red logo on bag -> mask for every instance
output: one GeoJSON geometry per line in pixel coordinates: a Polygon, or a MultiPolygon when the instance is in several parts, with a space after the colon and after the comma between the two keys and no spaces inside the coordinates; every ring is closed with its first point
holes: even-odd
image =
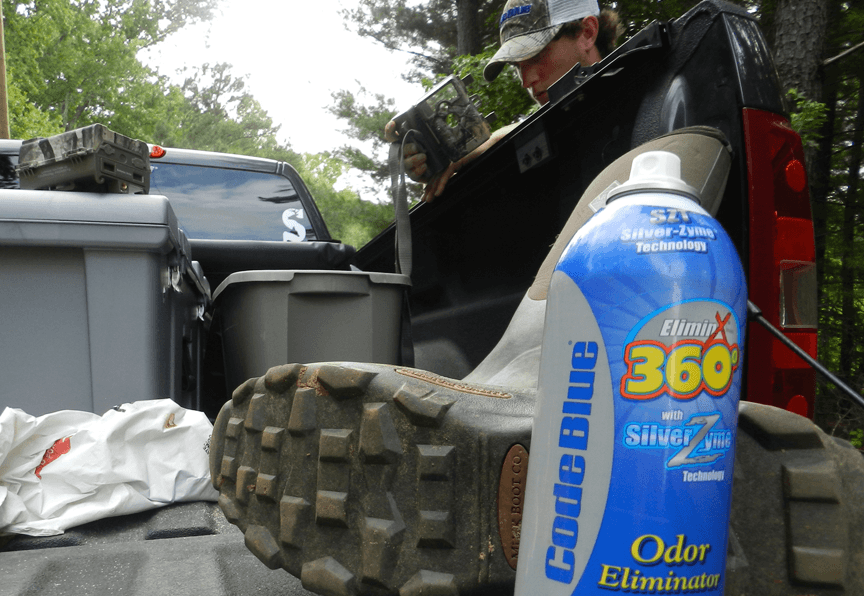
{"type": "Polygon", "coordinates": [[[69,452],[71,447],[69,437],[63,439],[59,439],[48,449],[46,451],[39,465],[35,470],[35,475],[41,479],[41,470],[47,465],[61,456],[69,452]]]}

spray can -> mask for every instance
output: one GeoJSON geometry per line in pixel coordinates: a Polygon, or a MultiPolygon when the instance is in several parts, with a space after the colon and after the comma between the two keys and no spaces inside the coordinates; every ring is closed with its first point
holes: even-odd
{"type": "Polygon", "coordinates": [[[541,594],[545,596],[626,593],[723,595],[738,407],[741,386],[747,285],[736,249],[722,227],[698,204],[698,192],[680,179],[680,158],[668,152],[648,152],[634,159],[630,180],[611,192],[607,204],[573,238],[558,263],[549,290],[517,576],[515,595],[541,594]]]}

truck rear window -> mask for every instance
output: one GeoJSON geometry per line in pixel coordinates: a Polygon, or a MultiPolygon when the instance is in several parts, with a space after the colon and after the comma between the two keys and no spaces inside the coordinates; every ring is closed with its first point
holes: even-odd
{"type": "Polygon", "coordinates": [[[317,239],[308,215],[294,186],[288,178],[275,174],[162,162],[152,163],[150,193],[168,197],[180,223],[190,239],[224,239],[286,241],[312,241],[317,239]]]}

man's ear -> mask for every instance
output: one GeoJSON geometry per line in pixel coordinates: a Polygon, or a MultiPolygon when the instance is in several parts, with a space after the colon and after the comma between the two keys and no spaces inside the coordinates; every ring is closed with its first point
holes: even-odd
{"type": "Polygon", "coordinates": [[[594,46],[599,33],[599,19],[595,16],[587,16],[582,21],[582,29],[580,32],[578,39],[580,45],[584,51],[585,51],[594,46]]]}

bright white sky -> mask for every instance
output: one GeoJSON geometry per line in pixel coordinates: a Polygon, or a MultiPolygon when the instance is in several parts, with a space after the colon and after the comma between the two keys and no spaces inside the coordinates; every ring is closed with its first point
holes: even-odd
{"type": "Polygon", "coordinates": [[[358,4],[357,0],[316,0],[310,3],[291,0],[221,0],[214,19],[199,26],[188,27],[148,53],[143,59],[162,74],[172,76],[179,67],[227,62],[233,65],[232,73],[237,77],[247,75],[247,89],[261,104],[276,124],[281,125],[279,140],[288,140],[294,150],[303,153],[313,153],[338,147],[350,141],[340,132],[346,125],[325,110],[334,102],[330,93],[344,89],[356,93],[361,85],[371,93],[382,93],[397,100],[397,110],[406,109],[424,94],[423,88],[405,83],[400,75],[408,70],[408,54],[389,51],[380,44],[347,31],[339,13],[341,8],[352,8],[358,4]]]}

